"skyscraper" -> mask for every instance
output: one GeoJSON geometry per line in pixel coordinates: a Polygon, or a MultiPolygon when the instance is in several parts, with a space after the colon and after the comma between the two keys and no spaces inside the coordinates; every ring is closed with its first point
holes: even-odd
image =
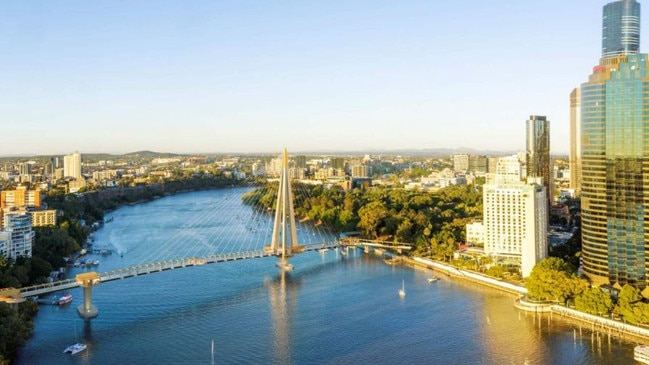
{"type": "Polygon", "coordinates": [[[643,106],[649,102],[649,75],[647,68],[648,55],[638,53],[640,4],[633,0],[620,0],[604,6],[603,27],[602,57],[587,81],[581,85],[581,112],[582,202],[582,252],[584,271],[596,284],[610,284],[618,287],[628,283],[641,288],[647,286],[647,270],[649,266],[645,243],[649,237],[649,181],[643,179],[643,172],[649,169],[649,110],[643,106]]]}
{"type": "Polygon", "coordinates": [[[548,204],[551,205],[553,201],[553,180],[550,156],[550,123],[545,116],[539,116],[531,115],[526,123],[526,157],[527,177],[540,177],[543,184],[546,188],[548,200],[548,204]]]}
{"type": "Polygon", "coordinates": [[[71,177],[77,179],[81,178],[81,154],[77,151],[70,155],[64,156],[64,177],[71,177]]]}
{"type": "Polygon", "coordinates": [[[605,5],[603,9],[602,36],[602,57],[606,57],[638,53],[639,49],[640,27],[640,4],[633,0],[620,0],[605,5]]]}

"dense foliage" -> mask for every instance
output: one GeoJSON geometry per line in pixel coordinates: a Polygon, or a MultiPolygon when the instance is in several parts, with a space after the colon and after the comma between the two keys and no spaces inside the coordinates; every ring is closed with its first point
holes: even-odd
{"type": "Polygon", "coordinates": [[[613,312],[627,322],[634,324],[649,324],[649,304],[637,288],[627,284],[620,291],[618,295],[617,306],[613,312]]]}
{"type": "Polygon", "coordinates": [[[605,314],[609,314],[613,308],[614,304],[610,294],[597,287],[592,287],[575,297],[574,303],[577,310],[587,313],[599,315],[605,314]]]}
{"type": "MultiPolygon", "coordinates": [[[[377,187],[365,190],[356,189],[344,191],[335,187],[330,188],[319,185],[315,186],[295,184],[294,189],[295,214],[304,219],[309,219],[329,225],[339,232],[353,231],[358,230],[367,238],[415,244],[415,253],[428,254],[449,260],[460,243],[465,241],[465,224],[482,217],[482,194],[472,186],[453,186],[433,192],[384,187],[377,187]]],[[[266,209],[272,209],[276,197],[277,183],[271,183],[244,195],[243,202],[266,209]]]]}
{"type": "Polygon", "coordinates": [[[528,296],[537,300],[546,300],[564,303],[585,291],[589,286],[588,281],[580,277],[575,274],[575,269],[563,260],[555,257],[549,257],[536,264],[530,275],[526,280],[525,285],[528,291],[528,296]]]}
{"type": "Polygon", "coordinates": [[[31,336],[31,332],[33,328],[33,324],[32,319],[38,309],[37,304],[31,300],[20,305],[17,310],[12,309],[7,303],[0,302],[0,365],[10,364],[17,354],[17,350],[24,345],[25,341],[31,336]]]}

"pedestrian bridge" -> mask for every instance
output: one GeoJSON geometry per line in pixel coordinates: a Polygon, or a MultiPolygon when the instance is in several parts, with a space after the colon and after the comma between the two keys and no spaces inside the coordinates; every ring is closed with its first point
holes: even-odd
{"type": "MultiPolygon", "coordinates": [[[[293,266],[287,261],[293,256],[304,252],[352,246],[365,248],[365,251],[378,248],[403,252],[411,249],[410,245],[345,237],[340,239],[332,238],[338,236],[331,232],[316,236],[316,230],[328,229],[319,223],[312,224],[313,235],[322,239],[312,239],[304,244],[298,241],[298,228],[296,224],[293,198],[294,192],[288,177],[288,156],[284,150],[281,175],[277,189],[275,209],[269,212],[269,208],[251,207],[251,215],[246,218],[245,228],[227,237],[216,236],[206,239],[193,231],[203,230],[207,220],[213,220],[215,215],[227,216],[232,227],[241,226],[240,220],[245,218],[230,214],[233,209],[228,204],[241,206],[241,200],[225,198],[220,211],[207,213],[205,217],[196,217],[196,221],[192,222],[185,221],[181,222],[181,231],[190,233],[191,238],[179,241],[176,237],[171,237],[165,242],[156,242],[156,249],[149,252],[137,265],[101,272],[85,272],[77,274],[74,278],[21,288],[8,288],[0,289],[0,300],[15,305],[29,298],[82,287],[84,291],[83,303],[76,308],[81,318],[88,319],[98,316],[98,311],[92,302],[92,289],[99,284],[171,270],[224,262],[268,257],[273,256],[280,259],[276,265],[282,270],[292,270],[293,266]],[[209,242],[227,242],[234,243],[222,244],[229,252],[215,252],[217,246],[210,246],[209,242]],[[160,259],[171,252],[184,258],[160,259]],[[266,232],[261,231],[265,223],[273,227],[268,226],[266,232]],[[199,252],[196,247],[203,248],[199,252]],[[269,218],[272,213],[274,220],[269,218]]],[[[308,195],[304,198],[304,191],[299,192],[303,199],[308,199],[308,195]]],[[[112,216],[108,224],[114,224],[112,216]]]]}
{"type": "MultiPolygon", "coordinates": [[[[92,273],[97,275],[96,278],[102,283],[134,277],[170,270],[217,263],[274,256],[275,255],[264,250],[252,250],[254,251],[239,252],[199,257],[194,257],[168,260],[156,262],[129,267],[98,273],[91,272],[79,274],[77,278],[58,281],[16,289],[9,291],[0,289],[0,298],[14,297],[18,292],[21,297],[25,298],[49,294],[82,286],[86,274],[92,273]]],[[[339,242],[335,241],[322,244],[305,245],[305,251],[316,251],[316,250],[336,248],[340,246],[339,242]]]]}

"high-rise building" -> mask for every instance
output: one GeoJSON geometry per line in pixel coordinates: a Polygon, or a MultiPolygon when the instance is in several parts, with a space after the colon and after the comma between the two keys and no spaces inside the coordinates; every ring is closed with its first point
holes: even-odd
{"type": "Polygon", "coordinates": [[[634,0],[620,0],[605,5],[603,9],[602,34],[602,57],[607,57],[634,54],[639,52],[640,33],[640,4],[634,0]]]}
{"type": "Polygon", "coordinates": [[[351,166],[351,176],[354,177],[369,177],[369,170],[368,166],[360,163],[356,163],[351,166]]]}
{"type": "Polygon", "coordinates": [[[479,155],[470,155],[469,157],[468,166],[468,170],[474,172],[484,173],[488,172],[488,162],[487,156],[479,155]]]}
{"type": "Polygon", "coordinates": [[[545,116],[539,116],[531,115],[526,122],[526,177],[540,177],[543,184],[546,188],[548,199],[548,204],[551,206],[553,202],[553,179],[550,155],[550,123],[545,116]]]}
{"type": "Polygon", "coordinates": [[[483,223],[484,245],[485,254],[489,255],[502,264],[509,265],[520,265],[522,276],[527,277],[536,263],[547,256],[547,239],[548,207],[545,187],[540,183],[541,179],[537,178],[529,183],[521,182],[520,177],[520,162],[516,156],[508,158],[503,158],[499,160],[497,171],[502,171],[503,175],[496,173],[489,177],[487,184],[483,185],[483,223]]]}
{"type": "Polygon", "coordinates": [[[29,214],[25,214],[5,213],[3,219],[3,229],[0,233],[0,255],[10,258],[25,257],[32,257],[32,245],[35,238],[35,234],[32,228],[31,217],[29,214]]]}
{"type": "Polygon", "coordinates": [[[521,183],[523,174],[522,169],[522,165],[517,155],[512,155],[498,158],[497,163],[493,170],[493,172],[487,175],[487,184],[498,184],[521,183]]]}
{"type": "Polygon", "coordinates": [[[341,157],[332,157],[330,160],[331,167],[335,169],[344,169],[345,167],[345,159],[341,157]]]}
{"type": "Polygon", "coordinates": [[[307,167],[306,160],[306,156],[302,155],[299,155],[295,157],[296,165],[296,167],[300,168],[304,168],[303,169],[307,167]]]}
{"type": "Polygon", "coordinates": [[[469,155],[467,154],[456,154],[452,156],[453,160],[454,170],[456,172],[465,172],[469,170],[469,155]]]}
{"type": "Polygon", "coordinates": [[[24,163],[19,163],[19,171],[20,175],[27,175],[31,174],[32,166],[32,164],[28,162],[22,162],[24,163]]]}
{"type": "Polygon", "coordinates": [[[569,159],[570,181],[570,188],[574,190],[576,196],[580,196],[581,188],[581,122],[580,124],[581,116],[581,91],[579,87],[577,87],[570,93],[570,142],[569,159]]]}
{"type": "Polygon", "coordinates": [[[42,203],[41,198],[41,192],[38,190],[29,190],[24,186],[18,186],[13,190],[4,190],[0,191],[0,208],[11,207],[25,207],[40,208],[42,203]]]}
{"type": "Polygon", "coordinates": [[[81,178],[81,154],[77,151],[70,155],[64,156],[64,177],[71,177],[75,179],[81,178]]]}
{"type": "Polygon", "coordinates": [[[584,271],[595,284],[610,284],[615,286],[629,284],[642,288],[647,285],[647,272],[649,265],[645,243],[649,237],[649,181],[643,178],[649,169],[649,111],[645,106],[649,101],[649,73],[647,69],[648,56],[638,53],[640,4],[633,0],[620,0],[604,6],[602,57],[587,81],[581,85],[581,146],[582,168],[581,204],[582,210],[582,254],[584,271]]]}

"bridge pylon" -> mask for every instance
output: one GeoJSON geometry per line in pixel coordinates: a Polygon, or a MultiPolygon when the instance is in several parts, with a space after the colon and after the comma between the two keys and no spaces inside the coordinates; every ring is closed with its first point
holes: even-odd
{"type": "Polygon", "coordinates": [[[290,181],[287,149],[283,150],[282,167],[280,173],[279,185],[275,211],[275,215],[272,238],[270,245],[264,246],[264,250],[280,258],[280,261],[275,265],[284,270],[292,270],[294,266],[288,263],[288,258],[298,253],[304,252],[305,246],[299,244],[296,230],[292,191],[290,181]]]}
{"type": "Polygon", "coordinates": [[[95,318],[98,314],[98,309],[92,305],[91,297],[92,299],[92,288],[97,285],[101,282],[101,278],[99,274],[95,272],[87,272],[85,273],[81,273],[76,275],[76,281],[79,286],[83,287],[84,291],[84,299],[83,303],[77,307],[77,311],[80,317],[87,319],[95,318]]]}

